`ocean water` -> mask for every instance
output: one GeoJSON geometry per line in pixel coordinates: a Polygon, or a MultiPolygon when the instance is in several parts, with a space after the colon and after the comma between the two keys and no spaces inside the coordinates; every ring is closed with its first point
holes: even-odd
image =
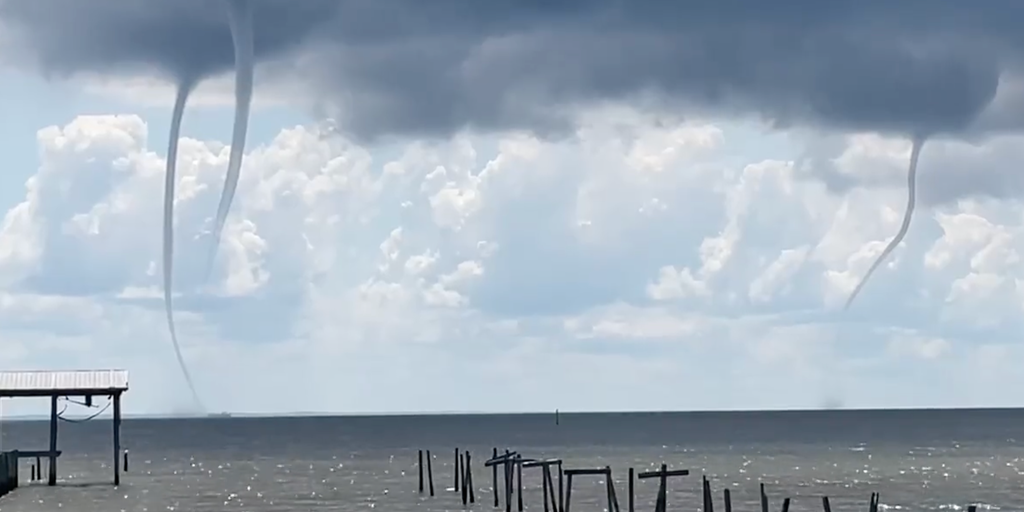
{"type": "MultiPolygon", "coordinates": [[[[626,511],[627,468],[655,469],[662,463],[691,470],[691,476],[670,482],[669,510],[700,510],[700,474],[711,479],[720,512],[722,488],[730,487],[735,511],[758,511],[758,483],[766,483],[773,512],[780,510],[783,497],[793,498],[791,510],[821,510],[820,495],[829,495],[835,511],[866,510],[871,492],[880,492],[883,510],[955,510],[975,502],[981,509],[1024,511],[1024,410],[944,411],[851,411],[623,414],[562,414],[557,426],[553,415],[421,416],[164,420],[127,420],[123,427],[123,443],[130,451],[130,469],[117,489],[109,484],[112,477],[111,422],[60,423],[59,486],[27,485],[30,461],[21,463],[22,487],[0,500],[0,511],[300,511],[372,511],[394,512],[463,510],[460,498],[452,491],[454,448],[469,449],[474,457],[475,510],[493,510],[490,472],[482,468],[493,447],[514,449],[528,457],[561,457],[567,467],[612,467],[620,504],[626,511]],[[418,494],[416,461],[418,449],[432,449],[435,498],[418,494]]],[[[3,424],[3,448],[42,449],[47,444],[47,422],[7,422],[3,424]]],[[[605,511],[603,483],[597,478],[579,478],[573,490],[572,511],[605,511]]],[[[528,510],[542,510],[540,470],[524,471],[524,503],[528,510]]],[[[651,511],[657,483],[645,481],[636,485],[636,510],[651,511]]]]}

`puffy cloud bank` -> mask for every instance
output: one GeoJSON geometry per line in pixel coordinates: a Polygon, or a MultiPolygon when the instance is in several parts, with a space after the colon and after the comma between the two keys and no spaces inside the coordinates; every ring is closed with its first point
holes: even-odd
{"type": "MultiPolygon", "coordinates": [[[[834,311],[898,222],[899,190],[858,186],[838,194],[800,168],[803,140],[795,136],[753,137],[750,125],[699,121],[668,124],[634,109],[594,111],[567,140],[555,143],[515,131],[495,136],[460,135],[444,142],[365,147],[313,125],[285,129],[270,143],[250,150],[220,264],[210,285],[202,282],[203,250],[229,148],[220,142],[182,139],[176,221],[180,245],[177,288],[184,348],[210,407],[237,410],[498,410],[603,409],[1009,404],[1012,397],[1022,306],[1021,203],[977,189],[974,199],[949,199],[942,184],[961,176],[933,161],[943,180],[922,189],[931,209],[857,309],[846,316],[834,311]],[[571,386],[584,378],[597,383],[583,391],[571,386]]],[[[7,211],[0,234],[0,336],[5,340],[4,367],[125,365],[136,372],[132,403],[137,411],[168,411],[189,401],[165,339],[159,301],[159,206],[164,163],[142,118],[125,116],[87,116],[39,131],[41,166],[27,183],[24,200],[7,211]]],[[[905,141],[858,134],[843,140],[829,171],[867,184],[896,182],[910,147],[905,141]]],[[[937,142],[934,159],[1011,172],[1022,147],[1018,138],[1004,138],[983,147],[937,142]]]]}

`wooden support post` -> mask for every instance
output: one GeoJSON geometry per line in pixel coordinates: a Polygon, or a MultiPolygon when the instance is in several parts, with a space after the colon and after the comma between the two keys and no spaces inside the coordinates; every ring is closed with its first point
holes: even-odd
{"type": "Polygon", "coordinates": [[[704,505],[703,512],[714,512],[713,498],[711,491],[710,483],[706,476],[702,475],[702,484],[704,500],[704,505]]]}
{"type": "Polygon", "coordinates": [[[666,512],[667,506],[667,478],[672,477],[689,476],[689,470],[683,469],[669,470],[666,464],[662,463],[659,470],[642,472],[636,477],[640,480],[658,477],[659,481],[659,486],[655,509],[656,512],[666,512]]]}
{"type": "Polygon", "coordinates": [[[522,455],[517,455],[515,459],[516,474],[517,482],[516,486],[517,502],[517,508],[518,512],[523,512],[524,508],[523,498],[522,465],[522,455]]]}
{"type": "Polygon", "coordinates": [[[554,494],[549,492],[549,487],[551,480],[550,475],[550,471],[549,466],[545,465],[546,466],[542,466],[542,499],[544,508],[544,512],[550,512],[549,505],[549,498],[550,494],[554,494]]]}
{"type": "Polygon", "coordinates": [[[727,487],[724,491],[724,502],[725,512],[732,512],[731,493],[727,487]]]}
{"type": "Polygon", "coordinates": [[[633,467],[628,468],[628,512],[635,512],[635,471],[633,467]]]}
{"type": "Polygon", "coordinates": [[[427,449],[426,453],[427,461],[427,470],[429,489],[429,493],[431,497],[435,496],[433,479],[432,472],[432,458],[431,451],[427,449]]]}
{"type": "Polygon", "coordinates": [[[791,498],[788,497],[784,499],[782,508],[782,512],[789,512],[790,502],[791,504],[791,498]]]}
{"type": "Polygon", "coordinates": [[[503,466],[504,467],[505,487],[505,508],[506,512],[511,512],[511,503],[513,480],[512,458],[509,451],[506,449],[506,455],[503,466]]]}
{"type": "Polygon", "coordinates": [[[113,400],[113,439],[114,485],[119,487],[120,483],[121,442],[120,436],[121,424],[121,393],[114,393],[113,400]]]}
{"type": "Polygon", "coordinates": [[[565,493],[564,500],[562,504],[562,510],[565,512],[569,512],[571,505],[571,498],[573,478],[573,474],[571,472],[567,477],[567,481],[566,483],[567,487],[565,493]]]}
{"type": "Polygon", "coordinates": [[[462,504],[464,507],[469,504],[469,452],[467,452],[462,456],[466,459],[462,467],[462,476],[459,477],[462,479],[462,504]]]}
{"type": "Polygon", "coordinates": [[[126,474],[129,470],[129,452],[126,448],[123,453],[123,470],[126,474]]]}
{"type": "Polygon", "coordinates": [[[828,497],[826,496],[822,496],[822,501],[823,511],[826,512],[831,512],[830,502],[828,497]]]}
{"type": "Polygon", "coordinates": [[[473,483],[472,468],[472,461],[470,452],[466,451],[464,455],[464,466],[465,476],[463,480],[463,486],[469,488],[469,500],[470,504],[475,504],[475,491],[473,483]]]}
{"type": "Polygon", "coordinates": [[[41,461],[41,457],[37,456],[36,455],[35,462],[36,470],[36,474],[35,481],[40,481],[42,480],[42,476],[41,472],[42,470],[41,461]]]}
{"type": "Polygon", "coordinates": [[[49,463],[48,486],[55,486],[57,481],[57,454],[58,418],[58,411],[57,406],[58,400],[58,396],[51,396],[51,403],[50,431],[49,448],[49,463]]]}
{"type": "Polygon", "coordinates": [[[605,466],[606,474],[605,476],[606,480],[606,486],[608,497],[608,508],[609,512],[620,512],[620,507],[618,501],[614,483],[612,470],[610,466],[605,466]]]}
{"type": "Polygon", "coordinates": [[[560,460],[557,465],[558,467],[558,497],[559,503],[558,512],[564,512],[565,508],[565,498],[563,490],[563,478],[564,474],[563,465],[560,460]]]}
{"type": "MultiPolygon", "coordinates": [[[[469,492],[468,475],[469,465],[468,460],[463,464],[462,464],[460,470],[460,465],[457,461],[456,465],[457,471],[462,471],[461,476],[457,476],[457,482],[460,477],[463,482],[461,489],[461,494],[462,502],[465,507],[468,503],[468,490],[469,492]]],[[[468,459],[468,451],[465,455],[468,459]]]]}
{"type": "Polygon", "coordinates": [[[454,468],[453,487],[455,492],[460,492],[460,468],[461,464],[460,452],[458,447],[456,447],[454,453],[454,468]]]}
{"type": "Polygon", "coordinates": [[[551,473],[551,466],[546,466],[547,474],[546,473],[547,484],[549,489],[550,495],[551,508],[552,512],[558,512],[559,510],[558,496],[557,496],[554,484],[551,473]]]}
{"type": "Polygon", "coordinates": [[[762,482],[760,485],[760,494],[761,512],[769,512],[768,500],[765,489],[765,486],[762,482]]]}
{"type": "MultiPolygon", "coordinates": [[[[498,470],[497,465],[492,465],[492,485],[493,501],[493,505],[496,509],[499,505],[498,491],[497,482],[498,470]]],[[[492,460],[497,459],[498,455],[498,451],[496,447],[494,447],[492,453],[492,460]]]]}
{"type": "Polygon", "coordinates": [[[667,478],[668,474],[667,465],[663,463],[660,470],[659,487],[656,508],[656,512],[667,512],[667,478]]]}
{"type": "MultiPolygon", "coordinates": [[[[520,458],[518,461],[522,468],[528,468],[539,467],[541,471],[543,505],[545,512],[558,512],[560,506],[558,502],[559,498],[556,492],[552,475],[552,467],[562,463],[561,459],[547,459],[537,460],[520,458]]],[[[521,486],[519,491],[522,492],[521,486]]]]}
{"type": "Polygon", "coordinates": [[[419,484],[418,489],[421,495],[424,491],[424,484],[423,461],[423,450],[418,450],[418,480],[419,484]]]}
{"type": "Polygon", "coordinates": [[[613,493],[610,480],[610,476],[605,477],[606,496],[607,508],[608,512],[615,512],[615,508],[613,506],[613,493]]]}

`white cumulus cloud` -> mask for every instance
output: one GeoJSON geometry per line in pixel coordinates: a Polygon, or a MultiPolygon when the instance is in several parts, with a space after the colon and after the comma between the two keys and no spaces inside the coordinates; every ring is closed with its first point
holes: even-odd
{"type": "MultiPolygon", "coordinates": [[[[410,141],[366,148],[338,136],[324,125],[290,126],[248,154],[214,274],[205,281],[210,225],[230,149],[222,141],[182,139],[176,205],[175,288],[181,339],[201,393],[212,408],[251,412],[302,411],[632,409],[848,406],[1014,404],[1009,382],[1021,383],[1011,359],[1020,354],[1024,285],[1023,208],[1016,196],[987,192],[981,185],[957,196],[936,185],[903,244],[846,315],[836,309],[897,228],[905,198],[899,181],[910,148],[905,141],[867,134],[848,137],[829,158],[802,159],[800,134],[770,135],[784,150],[754,145],[751,126],[718,120],[669,122],[611,106],[585,115],[567,140],[549,141],[518,132],[484,136],[465,132],[445,141],[410,141]]],[[[162,134],[151,134],[145,119],[131,114],[86,116],[38,130],[39,163],[17,203],[8,205],[0,233],[0,363],[5,367],[125,367],[133,372],[130,408],[139,412],[169,412],[189,401],[173,359],[159,300],[159,233],[164,160],[162,134]]],[[[958,176],[937,154],[976,169],[1004,166],[1024,152],[1022,141],[1002,138],[981,146],[933,140],[922,159],[922,183],[958,176]]]]}

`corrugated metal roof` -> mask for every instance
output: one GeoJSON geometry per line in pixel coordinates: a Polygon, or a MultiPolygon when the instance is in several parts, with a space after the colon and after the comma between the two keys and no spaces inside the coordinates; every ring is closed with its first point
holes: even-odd
{"type": "Polygon", "coordinates": [[[66,391],[91,390],[128,390],[128,372],[124,370],[78,370],[76,371],[0,371],[0,395],[14,393],[20,394],[31,393],[44,393],[57,390],[66,391]]]}

